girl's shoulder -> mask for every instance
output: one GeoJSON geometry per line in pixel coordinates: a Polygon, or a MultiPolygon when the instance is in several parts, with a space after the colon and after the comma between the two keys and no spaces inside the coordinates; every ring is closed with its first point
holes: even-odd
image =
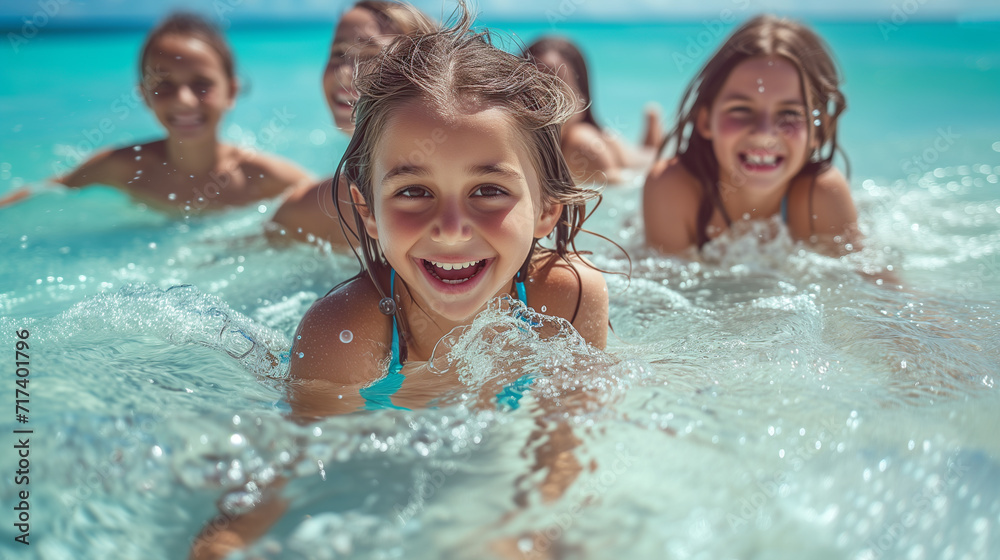
{"type": "Polygon", "coordinates": [[[162,162],[164,157],[164,139],[143,144],[129,145],[105,150],[98,153],[70,172],[53,180],[72,188],[82,187],[92,184],[102,184],[130,190],[129,181],[136,176],[136,171],[145,171],[162,162]]]}
{"type": "Polygon", "coordinates": [[[307,172],[296,164],[276,155],[232,146],[234,158],[242,168],[249,180],[267,196],[275,196],[281,194],[289,189],[305,188],[314,182],[314,178],[307,172]]]}
{"type": "Polygon", "coordinates": [[[677,157],[657,161],[648,174],[643,191],[643,211],[646,242],[653,247],[666,253],[681,254],[697,242],[697,216],[702,196],[702,187],[700,182],[677,157]]]}
{"type": "Polygon", "coordinates": [[[601,130],[587,122],[577,122],[569,126],[563,133],[562,146],[562,151],[575,180],[579,182],[605,182],[618,183],[621,179],[620,175],[621,169],[624,165],[618,146],[609,141],[609,137],[601,130]]]}
{"type": "Polygon", "coordinates": [[[645,185],[646,190],[663,190],[669,192],[672,196],[687,197],[699,199],[701,195],[701,184],[697,177],[682,163],[678,157],[657,160],[649,171],[645,185]]]}
{"type": "Polygon", "coordinates": [[[305,314],[297,329],[291,353],[290,377],[300,380],[322,380],[344,385],[364,384],[374,380],[380,373],[379,365],[387,354],[391,331],[391,319],[378,311],[381,295],[366,275],[360,275],[343,284],[315,302],[305,314]]]}
{"type": "Polygon", "coordinates": [[[548,315],[561,317],[571,322],[585,340],[599,348],[604,348],[607,337],[608,313],[608,290],[603,274],[578,253],[568,253],[566,260],[553,253],[546,253],[536,258],[532,270],[530,283],[527,288],[528,305],[536,310],[548,315]]]}
{"type": "Polygon", "coordinates": [[[841,235],[850,233],[856,228],[857,214],[849,184],[845,177],[837,168],[831,166],[815,175],[807,175],[796,178],[789,191],[789,204],[792,210],[789,217],[789,226],[794,230],[798,222],[802,229],[818,235],[841,235]]]}

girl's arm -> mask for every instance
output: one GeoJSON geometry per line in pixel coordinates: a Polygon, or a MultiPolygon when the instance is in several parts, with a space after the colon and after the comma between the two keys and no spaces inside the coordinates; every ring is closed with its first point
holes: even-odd
{"type": "Polygon", "coordinates": [[[283,515],[288,507],[288,502],[279,493],[286,483],[285,479],[278,479],[266,490],[263,501],[246,514],[235,516],[221,513],[206,525],[192,543],[189,560],[215,560],[224,558],[232,552],[244,549],[265,534],[283,515]]]}
{"type": "Polygon", "coordinates": [[[69,173],[52,179],[53,182],[61,184],[71,188],[81,188],[93,184],[103,184],[122,188],[121,181],[121,158],[120,149],[106,151],[96,155],[69,173]]]}
{"type": "Polygon", "coordinates": [[[256,152],[247,155],[246,163],[251,168],[249,177],[259,177],[258,188],[265,197],[271,197],[280,195],[284,193],[306,188],[316,181],[311,175],[296,164],[273,155],[256,152]]]}
{"type": "Polygon", "coordinates": [[[6,207],[22,201],[44,191],[43,189],[57,189],[61,187],[80,188],[96,183],[110,185],[118,187],[120,183],[120,171],[121,165],[117,162],[116,151],[109,150],[96,155],[72,171],[64,175],[48,179],[42,187],[26,187],[13,190],[0,198],[0,208],[6,207]]]}
{"type": "MultiPolygon", "coordinates": [[[[331,178],[304,188],[298,188],[285,199],[266,226],[268,237],[276,241],[292,239],[300,241],[307,241],[310,234],[317,239],[329,242],[334,249],[344,250],[352,246],[350,240],[343,233],[331,193],[333,179],[331,178]],[[277,235],[280,230],[285,232],[283,236],[277,235]]],[[[342,208],[347,210],[345,225],[349,231],[354,231],[354,224],[349,210],[350,194],[343,179],[339,184],[342,208]]]]}
{"type": "MultiPolygon", "coordinates": [[[[291,352],[288,388],[288,398],[294,421],[307,422],[328,416],[353,412],[360,409],[364,403],[357,390],[379,375],[378,365],[385,352],[384,342],[390,334],[385,326],[388,321],[377,310],[378,294],[367,277],[358,277],[316,302],[306,313],[296,332],[291,352]]],[[[290,504],[280,493],[287,481],[280,479],[266,490],[263,501],[246,514],[235,516],[220,513],[202,530],[192,545],[190,560],[205,560],[222,558],[234,551],[243,549],[264,535],[284,514],[290,504]]]]}

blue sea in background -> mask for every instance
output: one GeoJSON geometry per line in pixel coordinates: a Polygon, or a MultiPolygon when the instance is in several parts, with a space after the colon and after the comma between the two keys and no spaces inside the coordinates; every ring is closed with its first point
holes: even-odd
{"type": "MultiPolygon", "coordinates": [[[[607,353],[585,352],[567,341],[512,340],[504,349],[476,340],[504,318],[484,313],[470,333],[465,356],[484,369],[463,373],[469,396],[445,395],[439,408],[355,414],[300,427],[282,418],[280,374],[262,356],[286,352],[301,316],[315,299],[358,270],[353,258],[309,246],[273,247],[260,234],[277,201],[180,222],[163,217],[109,188],[45,192],[0,212],[0,344],[11,350],[16,329],[31,331],[32,547],[16,544],[10,506],[19,491],[9,436],[0,460],[0,556],[7,558],[180,558],[217,507],[245,503],[254,484],[282,475],[292,478],[289,513],[253,551],[254,558],[481,558],[496,554],[496,545],[539,531],[546,551],[569,558],[970,558],[1000,558],[1000,408],[995,388],[1000,354],[1000,22],[814,21],[841,65],[848,108],[839,127],[867,249],[839,260],[818,255],[783,235],[759,243],[756,230],[721,243],[702,263],[664,257],[641,246],[641,176],[610,190],[588,226],[629,250],[631,262],[606,243],[586,241],[594,263],[608,270],[632,270],[631,278],[608,274],[613,332],[607,353]],[[579,463],[588,466],[558,502],[542,502],[526,442],[537,427],[553,421],[528,393],[523,409],[505,414],[466,406],[487,382],[481,377],[528,355],[537,361],[540,394],[559,399],[567,387],[589,390],[601,406],[572,416],[579,463]],[[891,268],[908,284],[904,292],[877,286],[856,273],[891,268]]],[[[74,31],[45,28],[28,41],[0,44],[0,195],[66,171],[105,147],[156,139],[163,133],[138,96],[137,59],[145,30],[74,31]]],[[[293,159],[318,177],[331,175],[348,141],[332,124],[320,87],[333,20],[272,27],[235,25],[229,32],[243,91],[218,131],[223,139],[293,159]]],[[[511,52],[543,34],[567,35],[580,45],[589,61],[596,114],[601,123],[635,143],[646,104],[658,104],[669,126],[683,88],[733,26],[709,19],[677,23],[483,22],[511,52]]],[[[14,422],[12,359],[6,355],[0,434],[23,426],[14,422]]]]}
{"type": "MultiPolygon", "coordinates": [[[[842,119],[842,145],[849,158],[854,179],[875,178],[894,180],[941,166],[997,162],[1000,155],[994,144],[1000,140],[1000,113],[995,109],[1000,81],[1000,23],[911,23],[890,27],[875,22],[817,23],[814,27],[827,40],[841,66],[849,109],[842,119]],[[947,140],[947,149],[925,154],[943,134],[947,140]]],[[[5,47],[0,73],[1,164],[0,193],[23,182],[37,182],[101,147],[157,137],[162,130],[136,97],[137,57],[144,31],[91,32],[48,32],[18,46],[17,53],[5,47]]],[[[601,122],[631,140],[639,136],[641,109],[650,102],[662,107],[667,125],[676,111],[682,89],[733,26],[707,20],[703,23],[657,24],[511,24],[484,22],[497,32],[499,43],[512,51],[546,33],[570,37],[582,46],[590,65],[596,113],[601,122]]],[[[277,110],[294,117],[267,148],[299,163],[317,175],[329,175],[347,141],[331,125],[319,83],[331,36],[332,24],[230,31],[244,92],[219,132],[233,142],[265,129],[277,110]]]]}

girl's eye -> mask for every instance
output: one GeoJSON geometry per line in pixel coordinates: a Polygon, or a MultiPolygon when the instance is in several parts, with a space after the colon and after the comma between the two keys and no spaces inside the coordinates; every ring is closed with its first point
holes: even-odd
{"type": "Polygon", "coordinates": [[[176,90],[176,86],[172,83],[164,81],[160,81],[160,82],[156,84],[152,91],[157,95],[166,95],[170,94],[176,90]]]}
{"type": "Polygon", "coordinates": [[[492,198],[506,195],[507,193],[505,190],[495,185],[481,185],[473,192],[473,196],[486,197],[492,198]]]}
{"type": "Polygon", "coordinates": [[[735,106],[737,107],[732,107],[727,110],[727,112],[733,115],[740,116],[745,116],[751,114],[751,110],[749,107],[741,106],[735,106]]]}
{"type": "Polygon", "coordinates": [[[801,111],[793,110],[788,110],[779,112],[779,120],[790,122],[795,122],[805,119],[804,115],[801,111]]]}
{"type": "Polygon", "coordinates": [[[396,196],[407,198],[417,198],[429,196],[428,192],[423,187],[415,186],[409,186],[399,190],[396,194],[396,196]]]}
{"type": "Polygon", "coordinates": [[[194,92],[203,94],[208,93],[211,89],[213,84],[208,81],[198,81],[191,85],[194,92]]]}

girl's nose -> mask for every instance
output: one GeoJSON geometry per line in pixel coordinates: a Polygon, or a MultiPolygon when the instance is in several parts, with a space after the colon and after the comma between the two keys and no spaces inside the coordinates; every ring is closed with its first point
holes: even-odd
{"type": "Polygon", "coordinates": [[[188,106],[196,106],[198,103],[198,96],[189,85],[181,85],[177,91],[177,100],[182,104],[188,106]]]}
{"type": "Polygon", "coordinates": [[[758,114],[755,124],[754,132],[760,134],[765,134],[769,135],[774,134],[775,130],[772,121],[772,117],[770,113],[763,111],[758,114]]]}
{"type": "Polygon", "coordinates": [[[460,201],[454,200],[444,202],[432,227],[431,235],[432,241],[448,245],[454,245],[471,239],[472,228],[471,223],[460,201]]]}

